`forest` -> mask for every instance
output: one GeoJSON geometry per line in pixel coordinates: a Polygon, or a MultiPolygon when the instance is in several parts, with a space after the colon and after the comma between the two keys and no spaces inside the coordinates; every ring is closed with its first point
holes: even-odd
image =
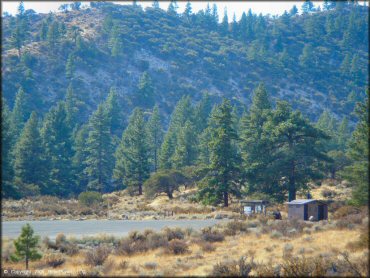
{"type": "Polygon", "coordinates": [[[176,12],[176,2],[172,1],[166,11],[159,8],[157,2],[145,10],[136,4],[123,6],[92,1],[90,8],[82,9],[77,3],[70,7],[61,5],[61,13],[44,15],[37,14],[20,6],[17,16],[4,15],[4,55],[9,58],[3,65],[2,132],[2,192],[4,198],[20,198],[38,195],[52,195],[65,198],[76,196],[84,191],[110,192],[127,188],[131,194],[144,194],[151,197],[164,192],[170,198],[180,185],[198,186],[197,200],[207,204],[228,206],[230,196],[263,196],[278,202],[295,199],[297,190],[306,190],[308,183],[327,177],[342,177],[351,181],[354,188],[352,202],[359,205],[366,204],[368,199],[368,112],[366,86],[367,27],[365,13],[367,9],[354,2],[325,1],[324,11],[317,11],[309,0],[305,2],[300,16],[296,7],[280,16],[272,18],[245,12],[239,21],[224,19],[219,23],[217,9],[208,7],[194,15],[189,2],[183,15],[176,12]],[[127,74],[132,65],[130,59],[144,43],[153,56],[148,60],[134,61],[136,73],[115,79],[115,74],[124,74],[120,69],[105,80],[114,68],[104,64],[98,66],[98,61],[117,61],[127,74]],[[103,16],[96,34],[89,33],[86,26],[67,25],[60,19],[85,14],[103,16]],[[283,91],[271,85],[277,80],[287,84],[290,79],[296,79],[295,83],[313,102],[314,109],[301,99],[280,96],[283,91]],[[153,70],[153,57],[170,62],[171,70],[153,70]],[[99,85],[93,80],[85,91],[87,79],[82,79],[82,72],[101,75],[99,85]],[[248,80],[233,89],[231,80],[248,80]],[[161,25],[150,25],[160,19],[161,25]],[[210,90],[208,82],[217,89],[210,90]],[[323,92],[310,95],[310,91],[323,92]]]}

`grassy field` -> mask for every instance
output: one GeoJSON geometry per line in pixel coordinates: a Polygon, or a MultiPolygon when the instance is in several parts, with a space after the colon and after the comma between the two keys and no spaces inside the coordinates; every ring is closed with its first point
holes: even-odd
{"type": "MultiPolygon", "coordinates": [[[[142,233],[132,232],[128,237],[118,238],[103,235],[79,239],[59,235],[54,242],[45,238],[39,248],[43,253],[43,259],[30,263],[30,269],[46,276],[65,274],[67,270],[73,275],[93,275],[120,276],[125,275],[174,276],[241,275],[247,271],[249,275],[268,276],[278,273],[283,276],[291,276],[291,271],[306,275],[339,275],[343,276],[368,275],[368,233],[367,229],[368,213],[366,208],[356,209],[343,205],[332,212],[330,221],[310,222],[267,219],[263,217],[241,221],[233,220],[202,231],[173,229],[165,229],[160,232],[146,231],[142,233]]],[[[8,260],[13,248],[11,240],[3,239],[2,257],[4,270],[24,270],[24,263],[15,263],[8,260]]]]}

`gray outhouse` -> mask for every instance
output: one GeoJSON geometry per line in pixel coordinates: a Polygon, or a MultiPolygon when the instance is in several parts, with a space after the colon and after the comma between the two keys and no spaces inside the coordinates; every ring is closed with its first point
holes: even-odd
{"type": "Polygon", "coordinates": [[[325,202],[313,199],[298,199],[290,202],[287,202],[288,206],[288,219],[313,220],[312,221],[328,220],[328,207],[325,202]]]}

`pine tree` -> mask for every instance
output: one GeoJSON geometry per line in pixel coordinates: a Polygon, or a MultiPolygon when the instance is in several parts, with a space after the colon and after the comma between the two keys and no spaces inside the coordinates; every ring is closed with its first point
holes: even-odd
{"type": "Polygon", "coordinates": [[[144,72],[140,79],[138,86],[136,101],[137,106],[149,107],[153,107],[154,97],[154,90],[151,78],[148,72],[144,72]]]}
{"type": "Polygon", "coordinates": [[[117,135],[122,133],[122,121],[123,123],[122,111],[119,104],[118,99],[118,95],[115,88],[113,86],[110,90],[109,94],[104,104],[105,113],[106,113],[110,123],[109,126],[110,130],[112,134],[117,135]]]}
{"type": "Polygon", "coordinates": [[[78,117],[79,111],[78,104],[78,100],[74,92],[74,90],[71,82],[67,88],[67,92],[65,98],[65,99],[66,121],[69,127],[72,131],[74,130],[78,123],[78,117]]]}
{"type": "Polygon", "coordinates": [[[173,166],[172,157],[175,151],[176,140],[176,136],[174,132],[169,130],[168,130],[164,138],[164,140],[161,146],[161,148],[159,158],[159,168],[163,170],[165,169],[169,169],[173,168],[173,166]]]}
{"type": "Polygon", "coordinates": [[[152,6],[154,9],[159,9],[160,8],[159,5],[159,1],[158,0],[154,0],[152,6]]]}
{"type": "Polygon", "coordinates": [[[29,265],[29,261],[33,261],[36,260],[41,259],[42,255],[37,251],[37,248],[40,238],[39,236],[34,236],[34,232],[31,226],[28,223],[22,227],[21,235],[15,240],[14,239],[14,244],[16,251],[14,252],[16,253],[11,256],[11,260],[16,261],[18,261],[25,260],[26,270],[28,270],[29,265]]]}
{"type": "Polygon", "coordinates": [[[112,170],[114,164],[113,147],[110,129],[110,120],[104,110],[104,106],[100,104],[97,109],[90,118],[89,123],[89,134],[87,140],[87,145],[86,149],[87,155],[85,163],[86,164],[85,173],[87,174],[89,181],[87,186],[89,190],[91,190],[103,192],[109,189],[112,170]]]}
{"type": "Polygon", "coordinates": [[[293,6],[289,13],[291,16],[296,16],[294,15],[298,14],[298,10],[296,6],[297,5],[293,5],[293,6]]]}
{"type": "Polygon", "coordinates": [[[136,108],[130,117],[128,126],[122,135],[122,139],[115,154],[116,159],[116,163],[114,171],[114,178],[120,181],[129,188],[131,193],[137,191],[139,195],[142,195],[142,186],[144,182],[149,176],[149,149],[146,140],[146,125],[144,119],[143,111],[139,108],[136,108]]]}
{"type": "Polygon", "coordinates": [[[205,93],[202,98],[200,102],[197,105],[194,110],[194,118],[196,131],[199,135],[207,126],[207,124],[210,113],[212,109],[212,106],[210,98],[208,93],[205,93]]]}
{"type": "Polygon", "coordinates": [[[57,42],[58,42],[59,36],[59,28],[58,23],[57,21],[53,21],[49,26],[48,28],[47,37],[47,41],[50,47],[53,48],[55,47],[57,42]]]}
{"type": "Polygon", "coordinates": [[[232,107],[229,100],[224,99],[222,103],[219,107],[214,119],[216,127],[212,131],[212,141],[210,142],[211,152],[211,159],[210,172],[206,182],[199,192],[199,197],[206,203],[213,203],[215,204],[223,202],[224,206],[227,207],[229,203],[229,194],[231,193],[240,196],[240,187],[239,185],[240,169],[239,170],[240,160],[236,151],[233,147],[233,141],[238,139],[237,133],[233,128],[232,115],[231,117],[232,107]]]}
{"type": "Polygon", "coordinates": [[[154,106],[152,114],[148,121],[147,126],[148,143],[150,152],[150,159],[152,166],[153,171],[156,172],[158,168],[159,161],[159,153],[163,139],[163,129],[159,112],[159,110],[158,106],[154,106]]]}
{"type": "Polygon", "coordinates": [[[305,119],[299,111],[293,111],[287,102],[279,101],[273,115],[266,128],[272,140],[273,149],[270,153],[271,159],[271,168],[279,177],[288,193],[288,200],[291,201],[296,198],[296,191],[300,188],[306,188],[308,181],[317,179],[322,177],[319,171],[315,167],[319,161],[329,161],[327,155],[318,148],[318,141],[330,138],[322,131],[314,127],[305,119]]]}
{"type": "Polygon", "coordinates": [[[18,140],[15,146],[14,155],[14,184],[18,187],[19,191],[25,195],[31,191],[36,195],[40,188],[43,189],[45,178],[45,174],[44,170],[45,166],[43,156],[42,157],[43,151],[42,142],[39,131],[37,115],[33,111],[29,119],[26,123],[18,140]]]}
{"type": "Polygon", "coordinates": [[[72,165],[72,159],[74,155],[73,149],[72,130],[67,120],[67,114],[64,102],[59,102],[56,106],[51,108],[45,118],[41,132],[41,135],[43,143],[43,149],[45,157],[48,163],[47,164],[48,169],[47,173],[48,177],[47,176],[48,183],[44,193],[52,194],[58,196],[63,196],[65,197],[70,193],[74,191],[75,181],[72,165]]]}
{"type": "Polygon", "coordinates": [[[279,199],[278,193],[280,189],[274,183],[275,179],[272,172],[268,168],[270,160],[271,142],[269,136],[266,136],[264,126],[268,121],[272,113],[269,95],[264,84],[260,84],[254,91],[252,103],[249,113],[250,114],[244,113],[241,120],[240,127],[241,141],[240,146],[243,159],[243,165],[246,170],[246,175],[248,182],[248,192],[251,193],[257,191],[268,194],[274,194],[275,197],[279,199]]]}
{"type": "Polygon", "coordinates": [[[227,10],[225,6],[224,12],[224,16],[220,27],[221,33],[223,35],[227,35],[229,30],[229,26],[228,19],[227,10]]]}
{"type": "Polygon", "coordinates": [[[313,47],[309,44],[306,44],[303,49],[302,51],[302,55],[299,56],[299,64],[303,67],[307,69],[309,69],[315,66],[315,60],[313,47]]]}
{"type": "Polygon", "coordinates": [[[20,87],[16,95],[14,106],[11,115],[11,125],[14,129],[14,133],[16,138],[19,136],[24,125],[29,116],[28,110],[27,99],[24,91],[22,87],[20,87]]]}
{"type": "Polygon", "coordinates": [[[71,52],[71,54],[69,54],[66,65],[66,75],[67,79],[72,79],[74,75],[75,68],[74,61],[74,56],[71,52]]]}
{"type": "Polygon", "coordinates": [[[314,9],[314,4],[309,0],[305,0],[305,1],[302,5],[302,12],[305,14],[312,12],[314,9]]]}
{"type": "Polygon", "coordinates": [[[369,186],[369,171],[368,173],[369,163],[368,159],[369,155],[369,117],[368,119],[369,111],[368,103],[369,99],[369,91],[367,91],[367,97],[363,103],[358,103],[355,111],[359,121],[354,132],[353,133],[348,145],[349,146],[347,155],[352,161],[351,165],[346,167],[344,171],[344,177],[351,181],[354,187],[351,202],[355,205],[359,206],[368,204],[369,194],[368,190],[369,186]]]}
{"type": "Polygon", "coordinates": [[[190,1],[188,1],[185,7],[184,13],[183,14],[184,16],[188,21],[189,22],[192,12],[192,9],[190,1]]]}
{"type": "Polygon", "coordinates": [[[2,99],[2,105],[1,120],[2,118],[1,132],[2,136],[1,141],[1,168],[2,192],[2,196],[6,198],[13,197],[18,197],[17,191],[12,182],[14,174],[13,169],[13,158],[12,153],[15,141],[14,130],[11,123],[11,112],[6,104],[4,99],[2,99]]]}
{"type": "Polygon", "coordinates": [[[88,150],[87,146],[87,141],[89,134],[89,127],[87,124],[80,127],[75,136],[74,151],[73,163],[72,163],[76,178],[76,189],[75,193],[77,194],[87,190],[88,180],[89,182],[88,176],[85,170],[87,166],[88,150]]]}
{"type": "Polygon", "coordinates": [[[186,166],[190,166],[194,164],[197,158],[197,138],[194,127],[190,121],[186,121],[184,127],[180,130],[174,155],[173,159],[174,165],[177,169],[179,169],[186,166]]]}
{"type": "Polygon", "coordinates": [[[344,75],[348,75],[350,73],[351,63],[350,54],[347,53],[344,58],[341,64],[340,68],[340,72],[344,75]]]}

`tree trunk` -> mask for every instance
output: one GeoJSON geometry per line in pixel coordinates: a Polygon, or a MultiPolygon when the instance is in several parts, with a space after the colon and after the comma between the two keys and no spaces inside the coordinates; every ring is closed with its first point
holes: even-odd
{"type": "Polygon", "coordinates": [[[224,192],[223,194],[224,202],[224,207],[228,207],[228,192],[224,192]]]}
{"type": "Polygon", "coordinates": [[[293,160],[291,167],[291,174],[289,178],[289,193],[288,200],[289,202],[296,199],[296,195],[295,178],[295,164],[293,160]]]}
{"type": "Polygon", "coordinates": [[[167,194],[169,198],[169,199],[173,199],[173,197],[172,192],[168,191],[167,194]]]}
{"type": "Polygon", "coordinates": [[[142,186],[140,182],[139,187],[139,195],[142,195],[142,186]]]}

